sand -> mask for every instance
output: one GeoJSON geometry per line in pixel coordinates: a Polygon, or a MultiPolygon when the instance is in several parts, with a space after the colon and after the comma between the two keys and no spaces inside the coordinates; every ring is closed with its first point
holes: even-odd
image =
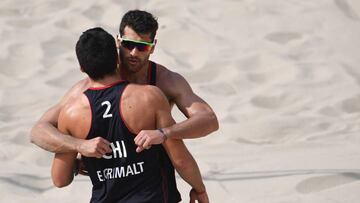
{"type": "MultiPolygon", "coordinates": [[[[360,201],[360,124],[360,14],[360,2],[353,0],[312,0],[294,1],[226,0],[190,1],[141,0],[125,1],[107,0],[101,1],[39,0],[35,1],[1,0],[0,5],[0,147],[0,202],[54,203],[79,202],[88,202],[91,190],[91,183],[87,177],[76,177],[71,186],[61,189],[53,187],[50,176],[50,166],[53,155],[29,143],[29,133],[32,126],[47,108],[56,103],[75,82],[85,77],[79,70],[75,55],[74,46],[82,31],[95,26],[101,26],[115,35],[122,15],[128,10],[137,8],[148,10],[158,17],[160,25],[156,50],[151,59],[183,75],[190,83],[194,91],[211,105],[217,114],[220,124],[220,130],[204,138],[186,141],[187,145],[199,164],[212,202],[300,203],[356,203],[360,201]]],[[[184,202],[188,202],[189,186],[178,177],[178,185],[184,202]]],[[[185,118],[175,109],[174,116],[179,122],[185,118]]]]}

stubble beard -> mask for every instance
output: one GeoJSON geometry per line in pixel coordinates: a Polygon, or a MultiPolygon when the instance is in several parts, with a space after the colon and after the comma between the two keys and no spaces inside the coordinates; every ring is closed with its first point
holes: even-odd
{"type": "Polygon", "coordinates": [[[140,59],[140,58],[135,57],[131,57],[138,61],[137,65],[133,65],[129,63],[129,58],[132,58],[130,57],[125,57],[123,53],[120,52],[120,57],[122,65],[126,72],[131,73],[136,73],[140,71],[144,65],[145,63],[145,61],[140,59]]]}

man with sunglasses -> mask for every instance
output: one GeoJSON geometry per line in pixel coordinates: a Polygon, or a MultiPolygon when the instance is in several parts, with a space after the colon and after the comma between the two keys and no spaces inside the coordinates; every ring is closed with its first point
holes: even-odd
{"type": "MultiPolygon", "coordinates": [[[[210,106],[194,93],[186,80],[179,74],[171,71],[164,67],[149,60],[150,55],[153,53],[156,42],[155,37],[158,26],[156,19],[149,12],[133,10],[126,13],[122,19],[120,26],[118,40],[119,53],[121,64],[119,70],[123,79],[133,83],[154,85],[161,89],[169,101],[171,105],[176,104],[188,119],[182,122],[163,128],[156,130],[141,130],[135,138],[135,142],[138,146],[137,150],[138,152],[151,147],[151,145],[162,143],[166,138],[175,139],[181,139],[196,138],[204,136],[218,129],[218,124],[216,116],[210,106]]],[[[31,135],[31,141],[37,145],[49,151],[61,153],[75,151],[85,156],[99,158],[111,151],[108,141],[100,137],[97,137],[90,140],[81,140],[62,133],[56,129],[59,113],[67,101],[78,96],[89,87],[89,79],[83,79],[73,86],[58,104],[48,110],[33,127],[31,135]]],[[[166,174],[172,182],[169,182],[169,188],[175,188],[171,185],[176,185],[172,166],[168,158],[164,156],[167,163],[165,164],[167,169],[166,174]]],[[[192,195],[201,198],[202,191],[192,191],[192,195]]]]}
{"type": "Polygon", "coordinates": [[[157,22],[151,14],[143,11],[134,10],[125,14],[120,25],[120,34],[117,36],[121,66],[120,71],[126,80],[140,84],[148,84],[155,85],[161,89],[167,97],[171,105],[176,104],[188,119],[183,122],[162,129],[162,132],[156,131],[150,131],[144,130],[139,133],[135,140],[139,147],[139,151],[152,145],[153,144],[161,144],[163,133],[167,138],[178,139],[196,138],[204,136],[218,129],[218,124],[216,116],[210,106],[194,93],[185,79],[179,74],[171,71],[164,67],[149,60],[150,55],[154,52],[156,41],[155,37],[158,26],[157,22]],[[142,21],[137,18],[144,14],[144,18],[142,21]]]}
{"type": "MultiPolygon", "coordinates": [[[[93,185],[91,203],[125,202],[129,203],[150,202],[167,202],[172,203],[180,201],[179,197],[175,199],[176,194],[165,185],[167,176],[163,175],[163,153],[159,144],[141,153],[136,152],[136,146],[133,139],[137,132],[144,128],[153,129],[169,126],[175,123],[171,115],[171,108],[165,96],[157,87],[150,85],[141,85],[133,84],[121,79],[117,69],[118,56],[114,38],[101,28],[93,28],[84,32],[80,37],[76,45],[76,54],[82,71],[89,75],[90,87],[77,97],[67,101],[59,115],[59,130],[80,139],[91,139],[99,134],[111,143],[112,152],[107,154],[100,158],[88,157],[82,157],[93,185]]],[[[205,190],[198,167],[192,157],[187,158],[186,166],[182,163],[185,147],[182,140],[168,139],[162,143],[172,162],[181,176],[198,191],[205,190]]],[[[77,152],[56,153],[53,161],[51,174],[54,184],[58,187],[63,187],[71,183],[74,175],[73,170],[77,152]]],[[[208,202],[207,198],[202,202],[208,202]]]]}

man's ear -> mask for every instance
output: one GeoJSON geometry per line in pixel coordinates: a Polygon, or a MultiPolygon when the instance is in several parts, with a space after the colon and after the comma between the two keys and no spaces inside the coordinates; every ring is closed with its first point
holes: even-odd
{"type": "Polygon", "coordinates": [[[116,46],[118,50],[120,47],[120,41],[121,43],[120,38],[120,34],[117,34],[116,37],[115,42],[116,40],[116,46]]]}
{"type": "Polygon", "coordinates": [[[151,49],[150,53],[151,55],[154,51],[157,41],[157,39],[154,39],[154,44],[151,49]]]}
{"type": "Polygon", "coordinates": [[[120,56],[118,55],[119,56],[115,58],[117,58],[116,63],[117,61],[117,67],[119,68],[121,64],[120,56]]]}

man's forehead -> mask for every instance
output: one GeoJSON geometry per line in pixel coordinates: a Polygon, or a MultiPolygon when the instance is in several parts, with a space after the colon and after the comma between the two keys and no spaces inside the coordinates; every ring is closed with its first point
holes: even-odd
{"type": "Polygon", "coordinates": [[[136,40],[141,41],[150,41],[148,42],[152,41],[151,37],[151,33],[143,34],[138,33],[134,31],[131,27],[127,26],[124,28],[124,32],[122,37],[128,39],[136,40]]]}

